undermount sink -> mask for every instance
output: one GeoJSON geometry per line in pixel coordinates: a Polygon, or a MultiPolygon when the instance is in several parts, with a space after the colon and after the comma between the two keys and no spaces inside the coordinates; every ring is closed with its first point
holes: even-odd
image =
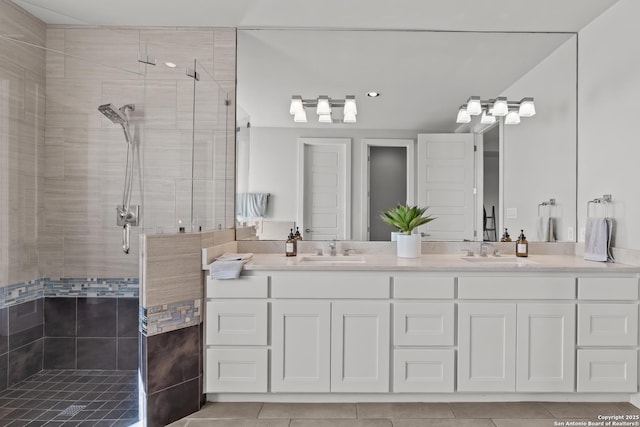
{"type": "Polygon", "coordinates": [[[365,263],[365,258],[362,256],[354,255],[350,255],[322,256],[318,255],[314,256],[312,255],[310,256],[304,256],[299,259],[297,263],[305,263],[317,265],[322,264],[340,264],[361,263],[365,263]]]}
{"type": "Polygon", "coordinates": [[[522,264],[536,264],[536,262],[523,257],[514,257],[499,256],[495,257],[462,257],[460,258],[468,262],[484,264],[513,264],[517,265],[522,264]]]}

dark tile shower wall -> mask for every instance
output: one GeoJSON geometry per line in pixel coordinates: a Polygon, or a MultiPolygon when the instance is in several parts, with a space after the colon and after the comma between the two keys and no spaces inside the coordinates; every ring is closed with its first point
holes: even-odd
{"type": "Polygon", "coordinates": [[[42,354],[44,325],[43,302],[41,298],[0,309],[0,390],[3,390],[35,374],[43,369],[43,359],[42,354]]]}
{"type": "Polygon", "coordinates": [[[135,370],[138,366],[138,298],[61,297],[45,297],[44,302],[44,369],[66,369],[135,370]]]}
{"type": "Polygon", "coordinates": [[[147,337],[140,333],[141,355],[141,369],[146,407],[147,427],[163,426],[199,410],[202,402],[202,324],[184,328],[147,337]]]}

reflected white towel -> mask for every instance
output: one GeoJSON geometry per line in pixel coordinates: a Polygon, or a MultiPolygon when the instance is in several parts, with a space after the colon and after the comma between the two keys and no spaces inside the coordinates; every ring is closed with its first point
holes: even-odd
{"type": "Polygon", "coordinates": [[[236,196],[236,216],[244,221],[254,218],[261,218],[266,216],[266,213],[268,204],[269,194],[267,193],[241,193],[236,196]]]}
{"type": "Polygon", "coordinates": [[[537,230],[538,240],[542,242],[552,242],[556,241],[555,224],[555,219],[548,216],[539,216],[537,222],[537,230]]]}
{"type": "Polygon", "coordinates": [[[614,262],[611,250],[611,241],[613,224],[610,218],[587,218],[585,232],[585,242],[584,259],[588,260],[605,262],[608,261],[614,262]]]}
{"type": "Polygon", "coordinates": [[[245,261],[245,262],[251,259],[253,255],[253,253],[231,253],[227,252],[222,255],[216,258],[216,260],[221,261],[245,261]]]}

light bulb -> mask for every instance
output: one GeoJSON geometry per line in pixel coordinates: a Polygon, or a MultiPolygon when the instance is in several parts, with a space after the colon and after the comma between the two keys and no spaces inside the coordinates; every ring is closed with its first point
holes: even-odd
{"type": "Polygon", "coordinates": [[[535,109],[534,100],[533,98],[523,98],[520,103],[519,111],[519,115],[522,117],[531,117],[535,115],[536,113],[535,109]]]}
{"type": "Polygon", "coordinates": [[[351,114],[345,113],[344,116],[343,122],[346,123],[356,123],[356,114],[351,114]]]}
{"type": "Polygon", "coordinates": [[[487,112],[483,110],[481,118],[480,123],[485,124],[492,124],[496,122],[496,117],[492,115],[485,113],[487,112]]]}
{"type": "Polygon", "coordinates": [[[332,123],[332,121],[331,114],[319,114],[319,122],[322,123],[332,123]]]}
{"type": "Polygon", "coordinates": [[[307,122],[307,118],[306,113],[303,109],[302,111],[298,112],[294,115],[294,122],[299,123],[305,123],[307,122]]]}
{"type": "Polygon", "coordinates": [[[457,118],[456,121],[458,123],[468,123],[472,120],[467,110],[466,106],[461,106],[458,112],[457,118]]]}
{"type": "Polygon", "coordinates": [[[481,102],[480,101],[480,97],[475,96],[471,96],[468,101],[467,104],[467,111],[469,115],[477,115],[481,114],[482,110],[481,102]]]}
{"type": "Polygon", "coordinates": [[[345,101],[344,108],[344,112],[345,116],[348,114],[352,115],[350,114],[356,115],[357,113],[356,103],[355,100],[355,96],[346,96],[345,101]]]}
{"type": "Polygon", "coordinates": [[[318,115],[324,115],[331,114],[331,108],[329,100],[330,99],[326,96],[319,96],[317,102],[317,107],[316,111],[318,115]]]}
{"type": "Polygon", "coordinates": [[[495,116],[502,117],[507,115],[508,113],[508,102],[506,97],[497,97],[493,104],[493,109],[492,114],[495,116]]]}
{"type": "Polygon", "coordinates": [[[294,115],[299,113],[304,112],[304,108],[301,96],[292,96],[291,100],[290,109],[290,114],[294,115]]]}

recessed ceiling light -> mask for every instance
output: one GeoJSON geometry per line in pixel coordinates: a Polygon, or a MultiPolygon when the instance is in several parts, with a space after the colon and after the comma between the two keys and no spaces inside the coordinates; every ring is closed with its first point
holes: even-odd
{"type": "Polygon", "coordinates": [[[375,91],[369,91],[371,92],[367,92],[367,96],[369,97],[373,97],[373,98],[381,96],[380,95],[380,93],[375,91]]]}
{"type": "Polygon", "coordinates": [[[174,63],[170,62],[165,62],[165,65],[170,68],[175,68],[178,66],[174,63]]]}

